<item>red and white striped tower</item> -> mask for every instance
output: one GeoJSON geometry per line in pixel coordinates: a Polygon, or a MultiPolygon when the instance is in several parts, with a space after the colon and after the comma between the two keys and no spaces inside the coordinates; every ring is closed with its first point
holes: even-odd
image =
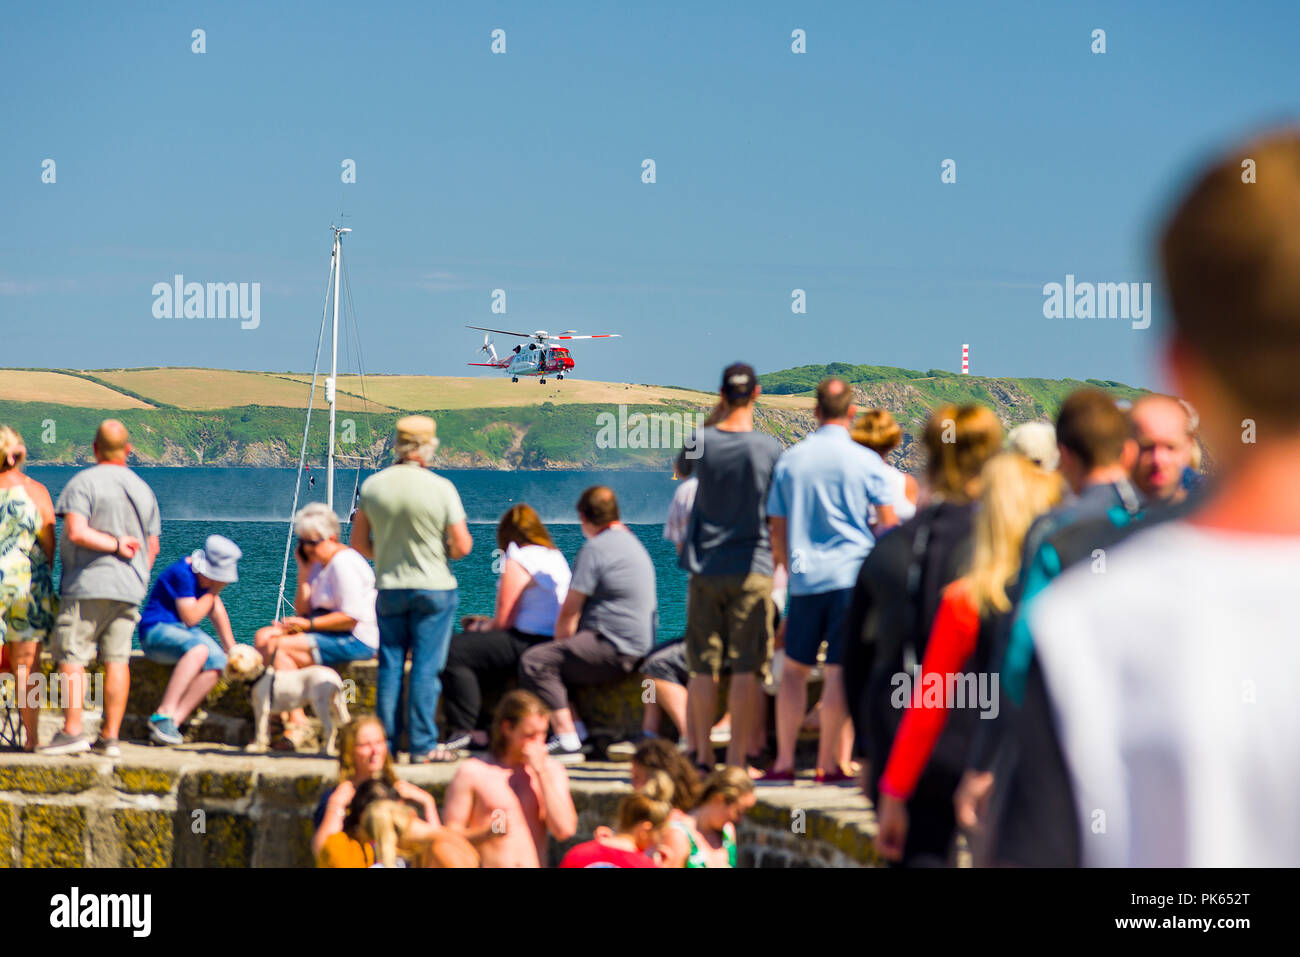
{"type": "Polygon", "coordinates": [[[962,349],[962,374],[969,374],[969,344],[963,344],[962,349]]]}

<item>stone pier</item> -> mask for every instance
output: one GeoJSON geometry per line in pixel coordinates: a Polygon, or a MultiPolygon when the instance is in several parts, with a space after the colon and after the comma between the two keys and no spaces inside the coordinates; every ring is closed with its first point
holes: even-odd
{"type": "MultiPolygon", "coordinates": [[[[336,779],[337,761],[306,754],[251,755],[226,745],[194,744],[165,748],[127,743],[117,761],[92,755],[55,758],[11,753],[0,755],[0,867],[311,867],[312,814],[322,791],[336,779]]],[[[874,816],[856,788],[817,786],[809,779],[792,787],[760,788],[758,803],[739,829],[739,862],[742,867],[877,866],[873,845],[874,816]]],[[[562,846],[552,841],[549,861],[556,864],[568,846],[589,838],[596,825],[611,823],[619,799],[629,790],[626,764],[594,762],[568,767],[579,823],[579,835],[562,846]]],[[[428,790],[441,805],[455,765],[399,765],[398,775],[428,790]]]]}

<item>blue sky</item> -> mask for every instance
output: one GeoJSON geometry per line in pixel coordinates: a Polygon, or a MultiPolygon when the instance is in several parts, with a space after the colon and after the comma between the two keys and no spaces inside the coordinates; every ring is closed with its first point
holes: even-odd
{"type": "Polygon", "coordinates": [[[0,324],[0,365],[90,368],[188,364],[267,370],[310,369],[329,266],[330,223],[346,212],[348,265],[367,372],[463,374],[481,339],[463,325],[621,333],[622,339],[575,347],[579,377],[712,388],[723,365],[741,357],[763,371],[829,360],[956,370],[965,341],[977,374],[1111,379],[1157,386],[1156,349],[1166,319],[1150,245],[1161,215],[1196,166],[1240,135],[1297,114],[1294,45],[1300,22],[1295,4],[1135,3],[746,3],[710,4],[322,3],[90,3],[11,6],[0,25],[0,324]],[[1070,273],[1080,281],[1156,283],[1154,322],[1143,331],[1122,320],[1044,319],[1042,286],[1070,273]],[[259,328],[219,319],[155,319],[152,287],[179,272],[189,281],[261,283],[259,328]],[[506,289],[507,315],[490,312],[492,289],[506,289]],[[940,183],[941,161],[956,160],[957,183],[940,183]],[[807,314],[791,313],[792,289],[806,290],[807,314]],[[1090,52],[1092,29],[1105,29],[1107,53],[1090,52]],[[342,160],[356,160],[357,183],[340,182],[342,160]],[[489,51],[494,28],[506,30],[506,54],[489,51]],[[791,53],[793,29],[806,30],[807,53],[791,53]],[[206,30],[206,54],[191,53],[193,29],[206,30]],[[56,183],[41,183],[43,159],[56,160],[56,183]],[[657,183],[641,182],[643,158],[655,160],[657,183]]]}

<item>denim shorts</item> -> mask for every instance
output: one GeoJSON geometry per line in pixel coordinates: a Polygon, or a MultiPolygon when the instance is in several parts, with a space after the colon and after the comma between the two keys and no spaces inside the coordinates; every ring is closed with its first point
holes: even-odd
{"type": "Polygon", "coordinates": [[[223,670],[227,662],[227,656],[220,643],[198,627],[187,627],[178,623],[158,622],[145,629],[140,636],[141,649],[149,660],[164,664],[176,664],[190,649],[202,645],[208,648],[208,656],[202,670],[223,670]]]}
{"type": "Polygon", "coordinates": [[[842,662],[844,621],[852,599],[854,589],[850,587],[815,594],[790,596],[785,639],[785,655],[791,660],[810,667],[816,664],[819,647],[823,641],[827,642],[826,665],[838,665],[842,662]]]}
{"type": "Polygon", "coordinates": [[[311,632],[307,634],[312,640],[312,658],[317,664],[336,665],[358,660],[366,660],[376,657],[377,651],[350,633],[334,632],[311,632]]]}

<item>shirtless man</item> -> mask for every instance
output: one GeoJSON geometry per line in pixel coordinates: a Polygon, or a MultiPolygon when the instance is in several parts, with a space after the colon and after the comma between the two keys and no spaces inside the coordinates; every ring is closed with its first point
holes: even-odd
{"type": "Polygon", "coordinates": [[[489,760],[469,758],[458,770],[447,791],[443,812],[445,826],[462,832],[478,849],[483,867],[539,867],[546,854],[547,831],[559,841],[569,840],[577,831],[577,817],[563,766],[548,755],[546,740],[550,714],[542,702],[529,692],[517,690],[504,695],[494,718],[489,760]]]}

